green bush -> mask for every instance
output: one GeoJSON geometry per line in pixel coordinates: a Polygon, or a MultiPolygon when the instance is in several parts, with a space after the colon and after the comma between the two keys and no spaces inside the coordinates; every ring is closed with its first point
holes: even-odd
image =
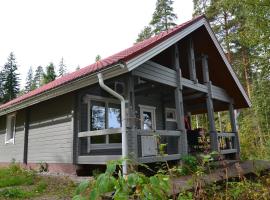
{"type": "Polygon", "coordinates": [[[87,181],[81,183],[76,190],[76,194],[72,200],[92,199],[91,200],[99,199],[107,195],[111,196],[115,199],[119,200],[126,199],[152,199],[161,200],[169,198],[170,184],[169,180],[169,176],[159,173],[153,176],[148,177],[141,173],[137,172],[133,172],[127,175],[128,176],[123,176],[121,172],[121,166],[120,168],[121,161],[115,161],[107,164],[107,168],[106,172],[101,174],[91,183],[87,181]],[[117,171],[116,165],[119,165],[120,169],[117,171]]]}
{"type": "Polygon", "coordinates": [[[180,168],[179,167],[179,171],[180,175],[189,175],[195,173],[197,171],[198,165],[199,164],[197,158],[191,155],[186,155],[181,158],[182,162],[182,164],[180,168]]]}

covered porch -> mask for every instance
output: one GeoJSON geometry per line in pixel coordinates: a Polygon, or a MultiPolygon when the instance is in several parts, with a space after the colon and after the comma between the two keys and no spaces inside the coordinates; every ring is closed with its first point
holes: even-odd
{"type": "MultiPolygon", "coordinates": [[[[193,43],[190,37],[186,41],[174,45],[165,51],[126,74],[105,81],[105,84],[124,97],[126,106],[125,113],[128,158],[135,162],[144,163],[173,160],[180,160],[182,156],[189,153],[188,138],[189,131],[185,125],[185,116],[189,116],[206,113],[208,117],[208,127],[203,127],[208,133],[211,151],[216,151],[222,154],[232,156],[238,159],[240,151],[234,111],[234,101],[224,88],[220,87],[210,80],[210,76],[208,64],[208,56],[201,53],[195,58],[193,43]],[[230,118],[231,130],[226,132],[222,130],[217,130],[215,123],[215,112],[227,110],[230,118]],[[184,56],[179,53],[179,49],[183,49],[183,46],[188,47],[187,56],[184,56]],[[170,54],[171,60],[164,62],[164,55],[170,54]]],[[[105,91],[97,84],[95,84],[86,89],[79,91],[76,96],[76,128],[77,132],[76,139],[74,143],[74,163],[79,164],[106,164],[106,161],[120,159],[122,156],[122,131],[121,126],[123,122],[121,112],[120,101],[105,91]]]]}

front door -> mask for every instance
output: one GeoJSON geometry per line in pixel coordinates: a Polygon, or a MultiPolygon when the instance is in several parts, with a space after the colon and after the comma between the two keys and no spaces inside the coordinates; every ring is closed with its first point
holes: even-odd
{"type": "MultiPolygon", "coordinates": [[[[155,130],[156,130],[156,121],[155,110],[156,108],[151,106],[139,105],[140,107],[140,111],[141,129],[144,130],[148,131],[155,130]]],[[[141,136],[141,140],[142,154],[143,157],[152,156],[156,156],[157,154],[157,141],[155,136],[147,135],[143,136],[141,136]]]]}

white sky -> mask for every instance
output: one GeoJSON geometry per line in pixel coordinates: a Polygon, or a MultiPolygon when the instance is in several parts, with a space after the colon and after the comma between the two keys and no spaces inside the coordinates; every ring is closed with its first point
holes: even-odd
{"type": "MultiPolygon", "coordinates": [[[[0,66],[4,65],[10,52],[13,51],[16,57],[22,85],[23,88],[28,69],[31,65],[35,71],[36,66],[42,65],[44,69],[52,61],[57,67],[62,56],[69,72],[74,71],[77,66],[84,67],[94,62],[97,54],[104,58],[128,47],[132,46],[142,28],[148,24],[154,11],[156,0],[0,0],[0,66]]],[[[178,17],[177,24],[191,19],[193,6],[192,0],[175,0],[174,5],[174,10],[178,17]]]]}

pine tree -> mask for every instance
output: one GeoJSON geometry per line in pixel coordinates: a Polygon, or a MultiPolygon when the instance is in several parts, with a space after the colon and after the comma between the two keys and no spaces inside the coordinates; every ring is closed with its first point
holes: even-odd
{"type": "Polygon", "coordinates": [[[153,28],[153,33],[156,34],[160,33],[161,31],[165,31],[175,26],[176,26],[175,19],[176,21],[177,17],[175,13],[173,11],[173,6],[172,8],[173,1],[171,0],[157,0],[156,4],[156,8],[153,14],[150,24],[153,28]]]}
{"type": "Polygon", "coordinates": [[[3,101],[4,96],[3,87],[4,74],[1,68],[0,70],[0,105],[3,101]]]}
{"type": "Polygon", "coordinates": [[[95,59],[95,62],[99,61],[100,59],[101,61],[101,56],[98,54],[95,59]]]}
{"type": "Polygon", "coordinates": [[[153,34],[151,26],[145,26],[143,30],[138,34],[138,38],[137,38],[136,42],[140,42],[151,37],[153,34]]]}
{"type": "Polygon", "coordinates": [[[55,72],[55,68],[53,63],[51,62],[46,68],[46,73],[43,74],[43,83],[46,84],[50,82],[55,80],[57,76],[55,72]]]}
{"type": "Polygon", "coordinates": [[[25,93],[26,93],[33,90],[37,88],[35,84],[33,73],[33,71],[32,67],[30,67],[26,78],[25,91],[24,89],[25,93]]]}
{"type": "Polygon", "coordinates": [[[34,83],[33,85],[35,88],[33,89],[40,88],[38,87],[42,86],[43,82],[43,78],[44,72],[42,66],[38,66],[35,72],[34,81],[33,79],[34,83]]]}
{"type": "Polygon", "coordinates": [[[269,104],[270,100],[269,96],[270,76],[270,72],[269,68],[270,64],[270,25],[269,21],[270,11],[270,7],[269,0],[263,0],[259,1],[247,0],[243,1],[237,0],[194,0],[195,14],[205,14],[209,20],[212,27],[227,54],[229,60],[241,81],[246,88],[248,95],[252,101],[252,108],[248,110],[243,110],[239,116],[239,128],[240,140],[242,144],[241,155],[245,158],[270,158],[270,151],[267,147],[270,142],[270,133],[269,129],[270,109],[269,104]]]}
{"type": "Polygon", "coordinates": [[[64,76],[67,72],[67,68],[65,64],[64,65],[64,61],[63,57],[62,57],[59,64],[59,68],[58,72],[59,76],[60,77],[64,76]]]}
{"type": "Polygon", "coordinates": [[[4,66],[3,73],[3,96],[4,94],[3,101],[5,102],[9,101],[17,97],[17,96],[19,92],[19,75],[17,72],[17,66],[15,56],[13,52],[11,52],[7,60],[7,62],[4,66]]]}

